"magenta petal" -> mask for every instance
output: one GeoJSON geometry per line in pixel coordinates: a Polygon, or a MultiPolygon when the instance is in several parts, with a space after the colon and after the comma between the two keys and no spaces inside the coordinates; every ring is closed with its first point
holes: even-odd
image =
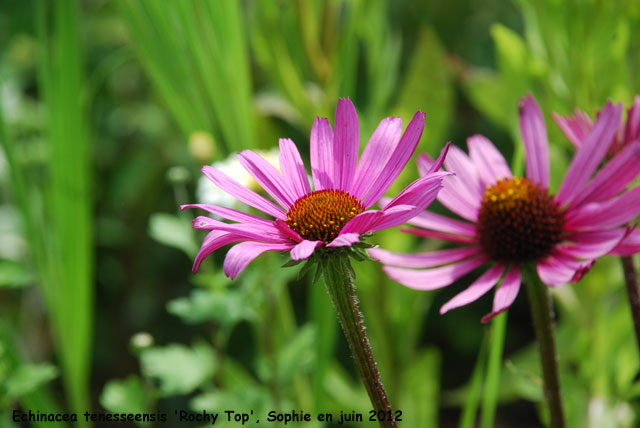
{"type": "Polygon", "coordinates": [[[477,239],[474,237],[457,235],[422,229],[418,229],[406,227],[402,227],[399,229],[403,232],[422,237],[427,238],[433,238],[442,240],[446,241],[467,244],[478,244],[477,239]]]}
{"type": "Polygon", "coordinates": [[[242,202],[276,218],[281,219],[286,219],[286,214],[281,208],[254,192],[241,185],[220,171],[210,166],[204,166],[202,169],[203,174],[208,177],[211,181],[224,191],[242,202]]]}
{"type": "Polygon", "coordinates": [[[419,270],[384,266],[383,269],[390,278],[410,288],[421,290],[431,290],[444,287],[451,284],[456,280],[462,276],[486,262],[487,258],[483,256],[477,258],[466,260],[455,264],[424,270],[419,270]]]}
{"type": "Polygon", "coordinates": [[[263,225],[239,223],[228,224],[205,216],[198,216],[193,221],[193,227],[196,229],[217,230],[230,232],[249,240],[253,240],[265,242],[281,242],[289,240],[273,224],[267,225],[263,225]]]}
{"type": "Polygon", "coordinates": [[[358,117],[354,106],[349,98],[339,98],[335,116],[335,132],[333,142],[334,164],[334,184],[337,189],[350,192],[352,186],[357,164],[359,148],[359,130],[358,117]]]}
{"type": "Polygon", "coordinates": [[[481,321],[485,323],[489,321],[496,316],[509,308],[517,296],[521,283],[521,275],[519,266],[515,265],[508,271],[495,293],[492,312],[484,316],[481,321]]]}
{"type": "Polygon", "coordinates": [[[276,220],[274,223],[275,226],[281,233],[295,242],[299,242],[303,241],[303,238],[296,232],[289,227],[284,221],[280,220],[276,220]]]}
{"type": "Polygon", "coordinates": [[[616,132],[620,119],[622,105],[614,106],[610,101],[604,108],[597,121],[594,126],[588,134],[573,159],[556,197],[556,200],[561,206],[571,201],[574,197],[582,192],[585,184],[589,178],[597,168],[605,155],[616,132]]]}
{"type": "Polygon", "coordinates": [[[445,166],[447,170],[456,174],[457,181],[461,184],[457,187],[457,191],[464,193],[464,198],[468,200],[480,200],[484,192],[484,188],[481,184],[477,169],[475,165],[471,160],[461,149],[456,146],[451,146],[448,154],[444,162],[445,166]]]}
{"type": "Polygon", "coordinates": [[[312,255],[314,251],[317,247],[322,245],[322,241],[314,241],[304,240],[297,244],[291,251],[290,255],[293,260],[301,260],[306,259],[312,255]]]}
{"type": "Polygon", "coordinates": [[[269,225],[273,223],[273,221],[235,210],[230,208],[204,204],[189,204],[180,206],[181,210],[192,208],[196,208],[201,209],[228,220],[247,223],[251,223],[261,225],[269,225]]]}
{"type": "Polygon", "coordinates": [[[292,248],[294,244],[277,244],[257,242],[242,242],[232,247],[228,252],[224,261],[224,271],[227,276],[232,279],[235,279],[237,275],[245,269],[248,264],[265,251],[285,251],[292,248]]]}
{"type": "Polygon", "coordinates": [[[423,211],[408,221],[409,224],[426,229],[444,232],[450,234],[457,234],[472,237],[476,236],[475,226],[473,224],[439,215],[428,211],[423,211]]]}
{"type": "Polygon", "coordinates": [[[407,127],[398,144],[390,158],[380,173],[378,177],[372,177],[375,181],[366,197],[363,201],[363,205],[367,208],[371,206],[379,200],[381,196],[385,193],[401,172],[414,152],[422,134],[424,127],[424,113],[420,112],[416,113],[407,127]]]}
{"type": "Polygon", "coordinates": [[[360,200],[364,198],[375,183],[375,179],[379,176],[397,146],[402,134],[402,122],[401,118],[395,117],[389,117],[382,120],[372,135],[358,163],[355,175],[354,182],[351,194],[360,200]]]}
{"type": "Polygon", "coordinates": [[[630,232],[627,228],[620,228],[611,230],[588,232],[579,232],[572,236],[574,243],[559,245],[557,248],[565,254],[578,258],[585,259],[595,259],[609,253],[612,250],[619,245],[630,232]]]}
{"type": "Polygon", "coordinates": [[[342,233],[336,237],[333,241],[326,245],[328,247],[337,247],[350,246],[360,241],[359,240],[360,235],[357,233],[342,233]]]}
{"type": "Polygon", "coordinates": [[[576,210],[568,210],[565,229],[570,230],[607,228],[619,226],[634,219],[640,212],[640,186],[631,189],[616,197],[605,202],[587,204],[576,210]]]}
{"type": "Polygon", "coordinates": [[[287,187],[292,190],[296,197],[298,199],[312,192],[311,191],[304,165],[296,146],[290,139],[279,139],[280,152],[279,159],[280,166],[284,180],[288,183],[287,187]]]}
{"type": "Polygon", "coordinates": [[[625,133],[624,140],[625,144],[640,138],[640,96],[636,95],[634,98],[634,101],[632,105],[628,110],[627,115],[627,120],[625,128],[625,133]]]}
{"type": "Polygon", "coordinates": [[[421,253],[396,253],[378,248],[369,249],[368,252],[371,257],[386,265],[401,267],[424,268],[433,267],[466,259],[480,254],[482,250],[477,247],[465,247],[421,253]]]}
{"type": "Polygon", "coordinates": [[[539,276],[542,282],[551,287],[556,287],[564,285],[572,281],[578,272],[592,265],[594,260],[581,261],[569,256],[563,254],[559,251],[556,251],[538,263],[537,270],[539,276]]]}
{"type": "Polygon", "coordinates": [[[580,148],[586,136],[593,125],[587,114],[580,111],[576,110],[574,117],[564,117],[554,113],[551,115],[566,136],[576,148],[580,148]]]}
{"type": "Polygon", "coordinates": [[[634,141],[625,146],[624,148],[602,167],[593,180],[586,185],[583,191],[576,195],[571,203],[571,207],[575,208],[587,203],[604,201],[612,197],[625,188],[637,177],[640,172],[640,142],[634,141]]]}
{"type": "Polygon", "coordinates": [[[538,105],[531,95],[528,95],[520,101],[520,128],[525,147],[526,155],[526,171],[527,177],[539,184],[544,188],[549,188],[549,153],[547,132],[542,113],[538,105]]]}
{"type": "Polygon", "coordinates": [[[217,230],[213,230],[207,234],[198,253],[195,258],[192,271],[195,274],[203,260],[214,251],[226,245],[240,241],[245,240],[245,238],[239,236],[231,233],[217,230]]]}
{"type": "Polygon", "coordinates": [[[349,221],[342,229],[340,233],[346,233],[355,232],[359,234],[365,233],[371,229],[379,220],[383,216],[383,212],[378,210],[369,210],[361,213],[356,216],[349,221]]]}
{"type": "Polygon", "coordinates": [[[334,184],[334,164],[333,141],[333,131],[327,119],[318,117],[317,116],[312,127],[310,137],[310,157],[313,181],[315,190],[332,189],[336,188],[338,184],[334,184]]]}
{"type": "Polygon", "coordinates": [[[635,254],[640,253],[640,230],[635,229],[623,241],[610,252],[610,254],[615,255],[629,256],[635,254]]]}
{"type": "Polygon", "coordinates": [[[488,270],[475,281],[466,289],[454,297],[441,307],[440,314],[444,314],[450,310],[463,306],[475,301],[488,292],[498,281],[505,269],[505,265],[502,263],[498,263],[488,270]]]}
{"type": "Polygon", "coordinates": [[[469,149],[469,154],[476,167],[477,171],[482,182],[486,186],[494,185],[499,180],[505,178],[512,178],[512,173],[504,157],[488,139],[481,135],[475,135],[467,139],[467,145],[469,149]]]}
{"type": "Polygon", "coordinates": [[[288,184],[279,171],[272,165],[260,156],[249,150],[245,150],[237,155],[241,164],[261,186],[272,197],[283,207],[287,210],[294,203],[297,198],[293,190],[289,188],[288,184]]]}

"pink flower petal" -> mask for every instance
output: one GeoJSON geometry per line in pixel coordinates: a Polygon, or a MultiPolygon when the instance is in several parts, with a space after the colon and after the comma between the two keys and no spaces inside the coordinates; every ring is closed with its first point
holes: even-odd
{"type": "Polygon", "coordinates": [[[614,227],[619,226],[634,219],[640,212],[640,185],[627,191],[616,197],[606,201],[587,204],[575,210],[571,210],[567,211],[565,229],[568,230],[594,229],[614,227]]]}
{"type": "Polygon", "coordinates": [[[334,184],[334,164],[333,141],[333,131],[327,119],[318,117],[317,116],[312,127],[310,137],[310,157],[313,181],[315,190],[332,189],[336,188],[338,184],[334,184]]]}
{"type": "Polygon", "coordinates": [[[333,142],[334,164],[334,184],[337,189],[350,192],[357,164],[359,148],[359,130],[358,117],[355,108],[349,98],[339,98],[335,116],[335,132],[333,142]]]}
{"type": "Polygon", "coordinates": [[[181,210],[192,208],[196,208],[201,209],[228,220],[261,225],[269,225],[273,223],[273,221],[235,210],[230,208],[204,204],[189,204],[180,206],[181,210]]]}
{"type": "Polygon", "coordinates": [[[589,267],[593,264],[593,260],[580,261],[570,256],[565,255],[559,251],[555,251],[544,259],[538,262],[537,269],[538,274],[542,282],[551,287],[556,287],[564,285],[572,281],[575,277],[577,273],[584,269],[589,267]]]}
{"type": "Polygon", "coordinates": [[[416,112],[401,138],[392,155],[372,185],[369,192],[363,201],[363,205],[367,208],[371,206],[379,200],[381,196],[385,193],[398,176],[414,152],[422,134],[424,127],[424,113],[420,112],[416,112]]]}
{"type": "Polygon", "coordinates": [[[486,323],[502,312],[508,309],[516,298],[520,288],[521,282],[521,275],[519,266],[515,265],[510,268],[495,292],[492,312],[484,316],[481,320],[481,322],[486,323]]]}
{"type": "Polygon", "coordinates": [[[337,247],[350,246],[360,241],[358,233],[342,233],[336,237],[333,241],[326,245],[328,247],[337,247]]]}
{"type": "Polygon", "coordinates": [[[274,224],[268,225],[263,225],[240,223],[229,224],[204,216],[198,216],[193,221],[193,226],[195,229],[216,230],[231,232],[247,239],[265,242],[283,242],[288,240],[289,238],[285,236],[276,228],[274,224]]]}
{"type": "Polygon", "coordinates": [[[628,110],[627,115],[627,120],[625,130],[624,142],[628,143],[632,141],[640,139],[640,96],[636,95],[634,98],[634,101],[632,105],[628,110]]]}
{"type": "Polygon", "coordinates": [[[610,254],[615,255],[629,256],[635,254],[640,253],[640,230],[635,229],[623,241],[610,252],[610,254]]]}
{"type": "Polygon", "coordinates": [[[282,172],[282,176],[287,183],[287,187],[292,190],[295,195],[296,199],[298,199],[312,192],[311,191],[304,165],[297,148],[291,139],[279,139],[280,150],[279,161],[282,172]]]}
{"type": "Polygon", "coordinates": [[[246,239],[237,235],[222,231],[214,230],[207,234],[198,253],[195,258],[192,270],[194,274],[198,271],[199,267],[204,259],[214,251],[226,245],[240,241],[246,240],[246,239]]]}
{"type": "Polygon", "coordinates": [[[614,106],[610,101],[604,108],[596,123],[584,140],[582,145],[576,154],[570,166],[556,197],[556,201],[561,205],[571,202],[572,199],[582,192],[585,184],[589,178],[597,168],[609,148],[608,142],[612,141],[617,129],[620,119],[622,105],[614,106]]]}
{"type": "Polygon", "coordinates": [[[561,244],[556,247],[565,254],[578,258],[587,259],[595,259],[609,253],[613,249],[621,243],[630,231],[626,228],[618,228],[618,229],[590,232],[580,232],[571,237],[574,243],[570,244],[561,244]]]}
{"type": "Polygon", "coordinates": [[[526,176],[545,188],[549,188],[549,157],[547,132],[542,113],[538,105],[531,95],[528,95],[520,101],[520,128],[525,147],[526,155],[526,176]]]}
{"type": "Polygon", "coordinates": [[[469,149],[469,154],[476,167],[477,171],[484,186],[489,186],[493,185],[499,180],[505,178],[512,178],[512,173],[504,157],[488,139],[481,135],[475,135],[467,139],[467,145],[469,149]]]}
{"type": "Polygon", "coordinates": [[[276,220],[274,223],[275,226],[283,235],[288,237],[295,242],[302,242],[303,238],[296,232],[289,227],[284,221],[280,220],[276,220]]]}
{"type": "Polygon", "coordinates": [[[260,156],[249,150],[245,150],[240,153],[237,156],[241,164],[261,186],[264,190],[278,202],[283,208],[288,209],[297,199],[293,189],[289,188],[287,181],[283,177],[281,173],[272,165],[260,156]]]}
{"type": "Polygon", "coordinates": [[[375,183],[375,178],[379,177],[386,164],[397,146],[402,134],[402,119],[397,117],[389,117],[382,120],[372,135],[358,163],[351,194],[360,200],[364,199],[367,194],[375,183]]]}
{"type": "Polygon", "coordinates": [[[469,237],[475,237],[476,234],[475,225],[470,223],[450,218],[434,213],[428,211],[424,211],[411,219],[408,220],[408,223],[415,226],[436,231],[440,231],[445,233],[463,235],[469,237]]]}
{"type": "Polygon", "coordinates": [[[322,241],[314,241],[304,240],[297,244],[291,251],[290,255],[293,260],[301,260],[306,259],[312,255],[314,251],[317,247],[322,245],[322,241]]]}
{"type": "Polygon", "coordinates": [[[440,314],[444,314],[450,310],[466,305],[475,301],[488,292],[499,280],[505,269],[505,265],[502,263],[498,263],[488,270],[475,281],[466,289],[454,297],[441,307],[440,314]]]}
{"type": "Polygon", "coordinates": [[[356,216],[349,221],[342,229],[340,233],[347,233],[354,232],[358,234],[362,234],[367,232],[383,216],[383,212],[378,210],[369,210],[361,213],[356,216]]]}
{"type": "Polygon", "coordinates": [[[390,208],[386,207],[382,212],[382,215],[375,224],[370,225],[366,232],[374,232],[396,226],[404,223],[409,218],[413,217],[418,212],[423,211],[412,205],[397,205],[390,208]]]}
{"type": "Polygon", "coordinates": [[[487,257],[483,256],[472,259],[465,260],[455,264],[424,270],[420,270],[383,266],[383,269],[390,278],[410,288],[421,290],[431,290],[444,287],[451,284],[459,278],[487,261],[487,257]]]}
{"type": "Polygon", "coordinates": [[[471,160],[461,149],[456,146],[451,146],[448,154],[444,162],[444,164],[448,171],[455,173],[457,180],[461,185],[457,187],[457,191],[464,193],[465,199],[474,201],[481,200],[484,190],[482,185],[475,165],[471,160]]]}
{"type": "Polygon", "coordinates": [[[576,110],[575,115],[573,116],[564,117],[553,113],[552,116],[565,135],[576,148],[580,148],[586,136],[593,125],[589,117],[583,112],[576,110]]]}
{"type": "Polygon", "coordinates": [[[594,179],[586,185],[583,191],[576,195],[571,203],[570,208],[576,208],[587,203],[604,201],[612,197],[625,188],[637,177],[640,172],[640,141],[635,141],[627,145],[608,162],[603,167],[598,173],[594,179]]]}
{"type": "Polygon", "coordinates": [[[224,261],[224,271],[227,276],[232,279],[235,279],[237,275],[245,269],[248,264],[265,251],[284,251],[289,250],[295,245],[291,244],[276,244],[250,241],[237,244],[230,249],[227,254],[224,261]]]}
{"type": "Polygon", "coordinates": [[[246,188],[227,176],[227,175],[212,167],[208,166],[204,166],[201,171],[216,185],[230,195],[244,203],[257,209],[278,219],[286,220],[286,214],[281,208],[254,192],[246,188]]]}
{"type": "Polygon", "coordinates": [[[398,253],[392,252],[379,248],[373,248],[368,250],[369,255],[373,258],[386,265],[401,267],[422,268],[433,267],[466,259],[480,254],[482,250],[478,246],[472,247],[464,247],[452,249],[448,249],[422,253],[398,253]]]}
{"type": "Polygon", "coordinates": [[[478,244],[477,239],[474,237],[456,235],[429,230],[404,227],[399,228],[403,232],[422,237],[427,238],[433,238],[447,241],[452,242],[470,244],[478,244]]]}

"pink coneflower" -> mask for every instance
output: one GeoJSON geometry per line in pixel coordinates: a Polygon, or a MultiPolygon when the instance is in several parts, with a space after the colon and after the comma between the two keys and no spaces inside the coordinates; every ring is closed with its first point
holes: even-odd
{"type": "MultiPolygon", "coordinates": [[[[556,195],[549,194],[549,161],[547,133],[541,111],[533,98],[529,96],[520,102],[520,126],[526,152],[526,177],[514,177],[504,158],[490,141],[478,134],[468,139],[469,156],[456,147],[452,147],[444,163],[446,168],[454,173],[438,196],[440,203],[465,220],[454,219],[425,211],[408,223],[417,227],[403,230],[410,233],[457,243],[462,247],[418,254],[396,254],[380,249],[370,249],[370,255],[385,264],[384,270],[393,279],[410,288],[428,290],[444,287],[483,264],[490,267],[465,290],[441,307],[440,313],[474,302],[502,280],[495,293],[492,312],[482,318],[485,323],[511,305],[520,290],[522,264],[535,262],[539,278],[548,286],[555,287],[580,279],[600,256],[612,252],[629,254],[640,251],[637,234],[625,240],[631,231],[624,225],[640,213],[640,186],[624,191],[640,171],[640,142],[630,142],[595,174],[610,146],[601,143],[612,141],[618,129],[622,107],[607,103],[591,129],[587,132],[556,195]]],[[[418,161],[421,172],[433,167],[433,161],[422,155],[418,161]]]]}
{"type": "Polygon", "coordinates": [[[254,152],[246,150],[238,154],[239,162],[274,200],[269,200],[246,188],[215,168],[208,166],[203,167],[202,172],[217,186],[240,201],[268,215],[268,219],[220,206],[201,204],[185,205],[180,208],[199,208],[235,223],[227,223],[203,216],[197,217],[193,222],[194,228],[211,230],[205,238],[193,266],[194,273],[205,257],[225,245],[237,243],[227,254],[224,263],[224,273],[233,279],[256,257],[266,251],[289,251],[293,260],[307,260],[318,248],[327,251],[333,248],[350,247],[360,241],[362,235],[401,224],[422,211],[435,199],[446,173],[438,172],[446,149],[430,171],[412,183],[381,210],[370,210],[396,179],[414,152],[424,127],[424,113],[417,112],[403,134],[401,118],[384,118],[375,130],[358,163],[359,135],[358,116],[349,98],[339,99],[335,117],[335,134],[326,118],[317,118],[311,130],[310,141],[311,168],[314,190],[311,188],[304,165],[295,144],[289,139],[280,139],[280,171],[254,152]]]}

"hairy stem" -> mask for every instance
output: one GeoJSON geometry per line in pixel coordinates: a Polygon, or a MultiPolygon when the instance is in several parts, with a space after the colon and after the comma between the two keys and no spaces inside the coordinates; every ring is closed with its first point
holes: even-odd
{"type": "Polygon", "coordinates": [[[380,426],[386,428],[397,428],[391,406],[388,400],[379,375],[369,342],[365,333],[365,329],[358,306],[358,302],[356,297],[348,258],[339,256],[329,256],[323,263],[323,275],[326,286],[337,313],[344,333],[373,406],[377,413],[380,426]]]}
{"type": "Polygon", "coordinates": [[[622,263],[626,288],[633,321],[634,329],[639,350],[640,350],[640,295],[638,289],[638,278],[634,263],[632,256],[624,256],[620,258],[622,263]]]}

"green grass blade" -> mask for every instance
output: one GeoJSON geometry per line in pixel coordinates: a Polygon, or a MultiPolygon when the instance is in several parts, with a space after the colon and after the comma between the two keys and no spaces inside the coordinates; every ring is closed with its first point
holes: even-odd
{"type": "Polygon", "coordinates": [[[489,346],[489,351],[487,373],[482,404],[481,421],[480,428],[492,428],[494,425],[498,399],[498,394],[502,361],[507,320],[507,311],[495,317],[491,324],[491,332],[489,346]]]}

